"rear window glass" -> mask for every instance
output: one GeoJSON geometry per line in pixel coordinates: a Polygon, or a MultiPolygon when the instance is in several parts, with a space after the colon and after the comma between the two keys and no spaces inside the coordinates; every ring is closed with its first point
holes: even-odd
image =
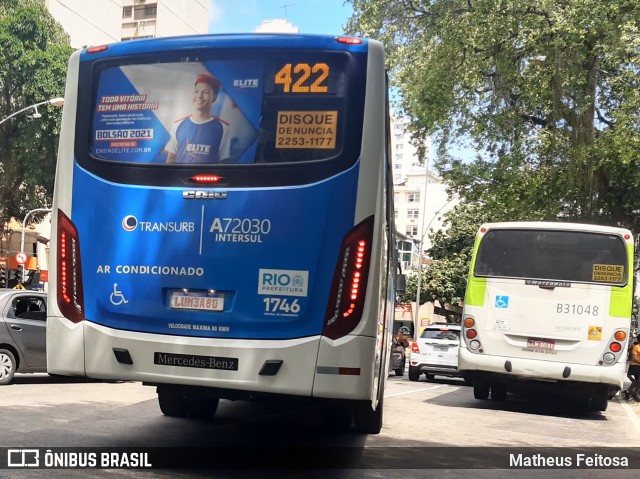
{"type": "Polygon", "coordinates": [[[159,63],[143,63],[107,66],[97,69],[97,87],[94,92],[89,152],[94,158],[114,162],[141,164],[233,164],[299,162],[329,159],[341,153],[345,136],[348,97],[349,53],[313,51],[283,53],[274,51],[257,56],[247,53],[230,58],[226,55],[201,60],[159,63]]]}
{"type": "Polygon", "coordinates": [[[515,229],[495,229],[486,233],[482,239],[477,255],[474,271],[475,276],[517,278],[591,283],[626,284],[628,276],[627,265],[627,251],[625,243],[619,235],[574,231],[515,229]]]}
{"type": "Polygon", "coordinates": [[[440,329],[425,329],[422,333],[420,337],[424,339],[430,339],[451,340],[455,341],[459,340],[460,332],[459,330],[450,329],[446,328],[440,329]]]}

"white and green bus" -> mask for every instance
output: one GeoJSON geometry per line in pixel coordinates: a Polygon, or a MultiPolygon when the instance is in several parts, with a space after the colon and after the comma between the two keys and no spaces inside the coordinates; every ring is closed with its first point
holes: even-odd
{"type": "Polygon", "coordinates": [[[593,225],[546,222],[509,222],[483,224],[476,236],[466,291],[459,359],[459,369],[465,379],[473,385],[475,399],[505,400],[508,392],[533,392],[537,394],[557,394],[576,398],[584,405],[596,411],[606,411],[608,400],[622,387],[625,371],[633,291],[633,263],[634,239],[630,231],[620,228],[593,225]]]}

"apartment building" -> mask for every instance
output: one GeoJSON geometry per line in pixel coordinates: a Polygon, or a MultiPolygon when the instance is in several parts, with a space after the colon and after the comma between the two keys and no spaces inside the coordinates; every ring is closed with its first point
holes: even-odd
{"type": "MultiPolygon", "coordinates": [[[[45,0],[45,5],[48,10],[70,36],[71,46],[78,48],[139,38],[208,33],[209,0],[45,0]]],[[[23,251],[28,254],[29,260],[25,266],[27,270],[38,271],[41,281],[46,283],[45,274],[48,269],[48,244],[51,231],[49,214],[44,220],[36,224],[32,217],[24,229],[22,224],[14,218],[3,227],[4,234],[0,238],[0,267],[6,267],[14,273],[18,269],[15,259],[16,252],[23,251]]]]}
{"type": "Polygon", "coordinates": [[[139,38],[160,37],[206,33],[208,32],[209,0],[45,0],[45,5],[51,14],[71,37],[71,45],[76,48],[139,38]]]}
{"type": "MultiPolygon", "coordinates": [[[[430,161],[420,162],[416,148],[412,143],[408,129],[408,120],[392,115],[391,124],[391,148],[394,183],[394,195],[396,230],[399,234],[398,247],[403,270],[418,268],[419,250],[424,252],[423,263],[429,261],[427,252],[431,245],[429,233],[442,228],[444,213],[456,205],[456,200],[450,201],[447,194],[446,186],[438,176],[428,168],[430,161]]],[[[428,160],[431,156],[431,141],[425,144],[428,160]]]]}

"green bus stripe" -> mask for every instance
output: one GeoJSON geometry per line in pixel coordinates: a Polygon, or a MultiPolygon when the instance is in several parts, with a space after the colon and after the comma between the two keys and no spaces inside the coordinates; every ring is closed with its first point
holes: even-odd
{"type": "Polygon", "coordinates": [[[633,285],[634,275],[633,264],[634,252],[633,243],[627,244],[628,257],[627,284],[621,288],[612,286],[611,290],[609,310],[609,316],[630,318],[632,311],[632,305],[633,285]]]}
{"type": "Polygon", "coordinates": [[[486,290],[487,279],[475,277],[473,274],[477,254],[482,237],[479,234],[476,238],[473,250],[465,296],[465,305],[480,306],[484,306],[486,290]]]}
{"type": "Polygon", "coordinates": [[[487,282],[486,278],[477,278],[472,276],[467,286],[465,297],[465,305],[476,306],[484,306],[487,282]]]}

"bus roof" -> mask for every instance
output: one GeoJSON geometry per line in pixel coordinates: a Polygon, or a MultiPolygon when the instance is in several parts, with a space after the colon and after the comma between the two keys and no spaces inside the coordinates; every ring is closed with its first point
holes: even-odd
{"type": "Polygon", "coordinates": [[[98,47],[91,47],[81,50],[83,58],[88,54],[92,59],[102,56],[109,57],[126,54],[148,53],[181,50],[195,50],[205,48],[236,48],[240,47],[247,48],[257,47],[297,49],[320,49],[358,51],[362,52],[367,51],[368,45],[372,40],[362,39],[358,44],[342,40],[356,38],[352,37],[334,35],[296,34],[250,33],[252,34],[209,34],[139,39],[108,44],[98,47]]]}
{"type": "Polygon", "coordinates": [[[481,225],[480,230],[481,232],[483,227],[487,230],[492,229],[548,229],[600,232],[605,233],[628,234],[632,236],[629,229],[611,226],[578,223],[562,222],[538,221],[515,221],[513,222],[507,222],[485,223],[481,225]]]}

